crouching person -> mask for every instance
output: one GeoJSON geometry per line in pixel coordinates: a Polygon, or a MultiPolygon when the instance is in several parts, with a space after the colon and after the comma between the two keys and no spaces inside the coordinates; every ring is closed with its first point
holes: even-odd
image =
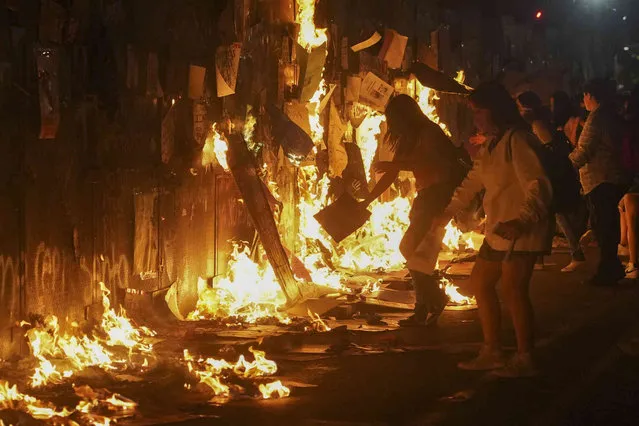
{"type": "Polygon", "coordinates": [[[400,249],[407,262],[415,291],[416,299],[414,314],[407,319],[400,321],[400,326],[421,326],[434,325],[449,300],[439,285],[439,281],[434,275],[435,268],[443,234],[443,229],[431,230],[434,218],[439,218],[450,201],[455,188],[459,185],[467,173],[469,158],[464,148],[456,148],[439,126],[428,119],[422,112],[415,100],[406,95],[398,95],[389,102],[386,112],[388,131],[386,142],[394,153],[393,161],[379,162],[374,165],[377,172],[384,173],[369,195],[362,203],[366,206],[386,191],[397,178],[400,171],[411,171],[415,175],[417,194],[410,212],[410,224],[400,245],[400,249]]]}
{"type": "Polygon", "coordinates": [[[458,364],[460,368],[470,370],[496,370],[497,374],[506,377],[532,376],[536,371],[531,354],[533,349],[533,310],[529,294],[529,285],[536,257],[549,249],[549,210],[552,194],[552,187],[536,152],[538,141],[518,114],[517,106],[504,87],[496,83],[484,83],[468,97],[477,129],[489,138],[485,149],[464,181],[456,191],[450,204],[437,223],[444,223],[468,204],[479,191],[485,190],[483,204],[487,219],[485,240],[480,250],[470,278],[476,296],[484,339],[483,345],[476,359],[458,364]],[[508,362],[504,361],[499,336],[501,324],[501,310],[495,284],[501,279],[502,297],[510,312],[517,339],[517,353],[508,362]]]}

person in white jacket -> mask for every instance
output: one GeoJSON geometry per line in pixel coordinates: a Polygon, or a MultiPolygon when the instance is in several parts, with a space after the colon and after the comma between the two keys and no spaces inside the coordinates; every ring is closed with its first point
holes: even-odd
{"type": "Polygon", "coordinates": [[[531,376],[536,372],[531,354],[533,347],[533,310],[529,295],[529,285],[535,261],[538,255],[548,250],[551,243],[549,213],[552,196],[552,186],[536,152],[539,142],[519,114],[516,104],[504,87],[497,83],[491,82],[480,85],[469,97],[477,130],[488,138],[481,155],[476,159],[473,168],[457,190],[440,221],[444,223],[467,206],[478,192],[485,190],[483,204],[487,219],[485,238],[471,275],[471,284],[475,291],[484,338],[484,345],[475,359],[458,364],[460,368],[471,370],[494,370],[503,377],[531,376]],[[503,297],[511,313],[517,340],[517,352],[508,362],[504,362],[499,337],[501,322],[501,310],[495,286],[500,278],[503,297]]]}

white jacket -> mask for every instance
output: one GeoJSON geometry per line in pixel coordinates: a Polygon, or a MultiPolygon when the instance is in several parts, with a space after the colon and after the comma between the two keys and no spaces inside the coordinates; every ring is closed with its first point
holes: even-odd
{"type": "Polygon", "coordinates": [[[471,171],[456,191],[446,211],[452,217],[468,206],[477,193],[485,189],[483,204],[487,218],[485,240],[494,250],[507,251],[510,247],[511,242],[502,238],[493,232],[498,223],[520,218],[527,226],[527,232],[516,241],[514,251],[525,252],[541,252],[549,249],[550,241],[550,231],[548,214],[552,196],[552,186],[532,146],[540,143],[533,134],[522,130],[508,130],[497,144],[488,144],[477,158],[471,171]]]}

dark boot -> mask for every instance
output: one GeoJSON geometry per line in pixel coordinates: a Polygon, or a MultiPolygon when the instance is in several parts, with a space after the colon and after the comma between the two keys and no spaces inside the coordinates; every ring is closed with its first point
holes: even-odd
{"type": "Polygon", "coordinates": [[[413,315],[405,319],[399,321],[398,323],[400,327],[416,327],[425,326],[427,318],[429,313],[425,305],[421,304],[416,304],[415,306],[413,315]]]}

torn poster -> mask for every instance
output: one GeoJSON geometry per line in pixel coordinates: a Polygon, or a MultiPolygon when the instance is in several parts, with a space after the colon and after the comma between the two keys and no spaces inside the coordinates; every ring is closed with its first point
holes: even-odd
{"type": "Polygon", "coordinates": [[[198,100],[203,97],[204,93],[204,84],[206,72],[206,68],[194,65],[190,65],[189,72],[189,78],[188,97],[194,100],[198,100]]]}
{"type": "Polygon", "coordinates": [[[332,97],[334,91],[336,87],[336,84],[330,84],[328,93],[321,99],[318,112],[321,114],[327,106],[328,102],[332,97]]]}
{"type": "Polygon", "coordinates": [[[139,64],[137,56],[134,47],[131,45],[127,45],[127,57],[126,61],[127,65],[126,84],[128,89],[134,89],[138,87],[139,79],[139,64]]]}
{"type": "Polygon", "coordinates": [[[393,93],[393,87],[388,84],[372,72],[369,72],[365,77],[361,85],[360,98],[360,102],[365,103],[374,108],[381,111],[384,109],[390,98],[393,93]]]}
{"type": "Polygon", "coordinates": [[[157,272],[158,262],[158,240],[157,219],[156,215],[158,192],[151,192],[149,193],[142,193],[134,195],[134,205],[135,213],[134,224],[135,228],[134,263],[134,274],[139,275],[142,280],[154,279],[158,276],[157,272]]]}
{"type": "Polygon", "coordinates": [[[309,118],[309,112],[307,108],[307,104],[294,100],[284,104],[284,112],[289,119],[294,123],[301,128],[310,136],[311,134],[311,130],[309,118]]]}
{"type": "Polygon", "coordinates": [[[339,111],[335,104],[335,102],[331,100],[330,104],[329,117],[328,144],[327,142],[329,166],[329,176],[332,178],[337,177],[341,177],[348,163],[348,158],[345,146],[342,142],[343,136],[346,130],[346,127],[342,121],[339,111]]]}
{"type": "Polygon", "coordinates": [[[169,109],[162,121],[161,136],[161,158],[163,163],[168,164],[174,153],[175,141],[175,105],[172,105],[169,109]]]}
{"type": "Polygon", "coordinates": [[[373,35],[366,40],[359,43],[351,47],[352,52],[357,52],[368,48],[378,43],[381,39],[382,38],[380,34],[376,31],[373,35]]]}
{"type": "Polygon", "coordinates": [[[358,102],[359,100],[361,87],[362,83],[362,79],[357,76],[347,76],[347,83],[346,87],[345,98],[346,102],[358,102]]]}
{"type": "Polygon", "coordinates": [[[220,46],[217,50],[215,64],[216,72],[217,94],[218,97],[223,97],[235,94],[240,58],[241,50],[242,46],[241,43],[234,43],[228,46],[220,46]]]}
{"type": "Polygon", "coordinates": [[[299,85],[300,94],[299,99],[303,102],[309,101],[318,88],[320,84],[327,54],[326,42],[320,46],[313,48],[310,52],[298,44],[296,51],[298,62],[300,64],[299,85]]]}
{"type": "Polygon", "coordinates": [[[146,95],[156,98],[163,97],[163,91],[160,83],[159,76],[159,63],[157,54],[154,52],[150,52],[148,55],[147,65],[146,82],[146,95]]]}
{"type": "Polygon", "coordinates": [[[60,110],[59,77],[58,72],[59,60],[57,48],[51,48],[37,47],[34,51],[36,57],[41,118],[39,139],[55,139],[60,121],[60,110]]]}
{"type": "Polygon", "coordinates": [[[393,69],[401,68],[407,44],[408,38],[391,29],[387,29],[385,32],[384,42],[379,53],[379,58],[387,63],[388,68],[393,69]]]}
{"type": "Polygon", "coordinates": [[[203,146],[205,142],[208,131],[209,126],[206,118],[207,112],[206,105],[201,102],[193,102],[193,136],[195,140],[199,145],[203,146]]]}

